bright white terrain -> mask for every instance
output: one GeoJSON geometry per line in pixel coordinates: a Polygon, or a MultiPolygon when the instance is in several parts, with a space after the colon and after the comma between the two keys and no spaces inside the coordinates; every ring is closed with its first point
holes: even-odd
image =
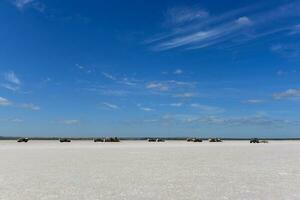
{"type": "Polygon", "coordinates": [[[13,141],[0,141],[0,200],[52,200],[56,199],[63,200],[119,200],[123,199],[134,200],[151,199],[155,200],[186,199],[194,200],[199,199],[217,200],[222,199],[234,200],[239,199],[258,200],[293,200],[300,199],[300,142],[286,141],[272,141],[268,144],[250,144],[246,141],[215,143],[197,143],[177,142],[151,143],[136,141],[127,141],[119,143],[95,143],[91,141],[74,141],[70,143],[60,143],[56,141],[30,141],[26,143],[17,143],[13,141]]]}

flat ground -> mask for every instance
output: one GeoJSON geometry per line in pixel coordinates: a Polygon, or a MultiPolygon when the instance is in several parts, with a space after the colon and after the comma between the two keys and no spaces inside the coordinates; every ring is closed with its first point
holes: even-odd
{"type": "Polygon", "coordinates": [[[156,200],[161,199],[165,200],[174,199],[178,200],[187,199],[193,200],[200,199],[216,200],[223,199],[275,200],[279,199],[292,200],[300,199],[300,142],[294,141],[272,141],[268,144],[250,144],[245,141],[226,141],[222,143],[192,143],[182,142],[149,143],[142,141],[127,141],[119,143],[95,143],[91,141],[76,141],[69,143],[60,143],[56,141],[30,141],[26,143],[17,143],[13,141],[0,141],[0,200],[51,200],[55,199],[64,200],[117,200],[124,199],[133,200],[150,199],[156,200]]]}

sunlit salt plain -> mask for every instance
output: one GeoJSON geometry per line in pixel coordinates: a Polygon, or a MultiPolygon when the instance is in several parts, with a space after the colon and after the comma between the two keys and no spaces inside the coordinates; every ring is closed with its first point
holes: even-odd
{"type": "Polygon", "coordinates": [[[7,200],[97,200],[126,199],[130,200],[153,199],[174,199],[178,200],[187,199],[193,200],[200,199],[216,200],[221,199],[278,200],[295,200],[300,199],[300,142],[294,141],[272,141],[268,144],[250,144],[245,141],[226,141],[222,143],[193,143],[168,141],[164,143],[148,143],[144,141],[126,141],[119,143],[95,143],[91,141],[74,141],[70,143],[60,143],[56,141],[30,141],[26,143],[17,143],[13,141],[0,141],[0,200],[7,200]]]}

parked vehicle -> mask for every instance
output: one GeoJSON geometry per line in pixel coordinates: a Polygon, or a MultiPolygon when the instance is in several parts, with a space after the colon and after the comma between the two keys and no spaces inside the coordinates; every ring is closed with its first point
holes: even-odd
{"type": "Polygon", "coordinates": [[[62,143],[67,142],[71,142],[71,140],[67,138],[61,138],[58,140],[62,143]]]}
{"type": "Polygon", "coordinates": [[[16,141],[19,142],[24,142],[26,143],[30,140],[28,138],[20,138],[16,141]]]}

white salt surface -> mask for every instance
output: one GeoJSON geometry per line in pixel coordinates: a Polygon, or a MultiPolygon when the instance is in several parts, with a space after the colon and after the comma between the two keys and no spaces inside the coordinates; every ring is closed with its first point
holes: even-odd
{"type": "Polygon", "coordinates": [[[74,141],[70,143],[60,143],[56,141],[30,141],[26,143],[17,143],[13,141],[0,141],[0,200],[7,200],[101,200],[120,200],[124,199],[135,200],[149,199],[154,200],[182,200],[186,199],[193,200],[213,200],[226,199],[233,200],[237,199],[250,200],[295,200],[300,199],[300,142],[286,141],[272,141],[268,144],[250,144],[245,141],[226,141],[222,143],[194,143],[180,142],[150,143],[138,141],[127,141],[119,143],[95,143],[91,141],[74,141]]]}

